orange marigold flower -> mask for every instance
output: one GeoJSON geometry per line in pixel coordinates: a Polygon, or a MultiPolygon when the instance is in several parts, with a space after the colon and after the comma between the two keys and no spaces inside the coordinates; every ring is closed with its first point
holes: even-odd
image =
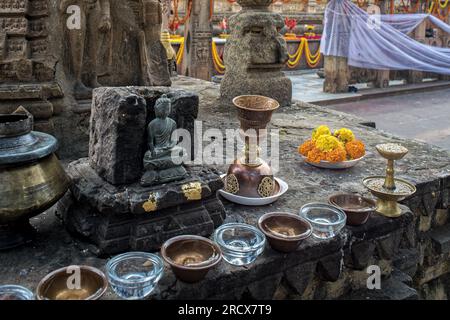
{"type": "Polygon", "coordinates": [[[315,147],[310,151],[308,153],[307,158],[309,162],[318,163],[322,160],[325,160],[325,152],[323,152],[319,149],[315,147]]]}
{"type": "Polygon", "coordinates": [[[309,151],[310,151],[315,147],[315,143],[311,140],[308,140],[300,146],[298,150],[301,155],[306,156],[308,155],[309,151]]]}
{"type": "Polygon", "coordinates": [[[326,161],[333,162],[333,163],[346,161],[347,159],[347,154],[346,150],[342,147],[339,147],[335,149],[326,153],[325,158],[326,161]]]}
{"type": "Polygon", "coordinates": [[[366,152],[365,151],[365,145],[362,141],[358,140],[353,140],[355,141],[348,142],[345,147],[348,155],[350,158],[351,159],[358,159],[364,156],[366,152]]]}

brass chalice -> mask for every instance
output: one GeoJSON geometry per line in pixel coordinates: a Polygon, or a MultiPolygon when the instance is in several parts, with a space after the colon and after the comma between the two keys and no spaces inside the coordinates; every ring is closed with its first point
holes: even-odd
{"type": "Polygon", "coordinates": [[[381,156],[388,160],[386,172],[386,176],[374,176],[363,179],[363,184],[370,190],[372,194],[378,198],[377,203],[377,212],[387,217],[395,218],[401,216],[402,212],[397,202],[416,193],[416,187],[409,182],[401,179],[395,178],[394,161],[402,159],[408,152],[408,149],[400,145],[389,143],[376,146],[377,151],[379,152],[381,156]]]}
{"type": "Polygon", "coordinates": [[[238,116],[240,123],[240,134],[244,141],[245,145],[243,158],[238,159],[231,165],[225,178],[225,191],[234,194],[245,197],[256,198],[264,198],[272,196],[280,189],[274,178],[272,170],[268,163],[259,157],[260,153],[259,143],[267,134],[267,126],[271,119],[273,112],[279,108],[279,102],[267,97],[254,95],[236,97],[233,102],[238,111],[238,116]]]}

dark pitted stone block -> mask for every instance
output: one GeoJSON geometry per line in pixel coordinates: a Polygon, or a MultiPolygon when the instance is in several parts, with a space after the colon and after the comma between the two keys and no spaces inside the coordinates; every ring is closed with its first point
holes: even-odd
{"type": "Polygon", "coordinates": [[[446,226],[433,230],[430,235],[433,242],[434,247],[435,247],[438,254],[448,254],[450,251],[450,225],[446,225],[446,226]]]}
{"type": "Polygon", "coordinates": [[[70,164],[67,171],[72,180],[71,191],[75,201],[63,212],[63,219],[69,230],[80,235],[94,243],[97,248],[96,254],[103,256],[131,250],[155,251],[159,249],[162,243],[175,236],[182,234],[193,234],[208,236],[222,223],[225,217],[225,209],[215,194],[223,185],[219,175],[215,170],[199,167],[187,167],[188,177],[183,180],[168,184],[144,188],[137,183],[124,186],[115,186],[102,179],[90,166],[87,159],[81,159],[70,164]]]}
{"type": "Polygon", "coordinates": [[[411,276],[415,274],[418,268],[419,260],[419,253],[418,249],[411,248],[409,249],[400,249],[398,253],[397,253],[393,262],[394,267],[399,270],[411,276]]]}
{"type": "Polygon", "coordinates": [[[285,271],[285,278],[289,286],[294,292],[294,294],[298,295],[302,295],[310,282],[313,278],[315,274],[316,266],[316,262],[309,262],[296,266],[285,271]]]}
{"type": "Polygon", "coordinates": [[[357,243],[353,244],[351,249],[352,265],[353,268],[358,270],[362,270],[367,267],[372,258],[376,247],[374,243],[370,241],[364,241],[357,243]]]}
{"type": "Polygon", "coordinates": [[[333,282],[338,280],[341,274],[343,265],[343,253],[344,252],[340,251],[335,253],[320,260],[317,265],[317,270],[320,277],[324,280],[333,282]]]}
{"type": "Polygon", "coordinates": [[[377,240],[376,243],[378,255],[381,259],[392,260],[394,256],[397,252],[399,248],[403,230],[398,230],[384,237],[377,240]]]}
{"type": "Polygon", "coordinates": [[[114,185],[133,183],[142,177],[143,169],[142,159],[146,148],[146,125],[155,118],[154,106],[157,99],[166,93],[172,102],[172,111],[170,117],[177,122],[177,127],[188,130],[193,138],[194,122],[198,114],[198,96],[194,93],[162,87],[102,87],[94,90],[90,129],[90,135],[89,156],[90,164],[95,170],[99,176],[114,185]]]}

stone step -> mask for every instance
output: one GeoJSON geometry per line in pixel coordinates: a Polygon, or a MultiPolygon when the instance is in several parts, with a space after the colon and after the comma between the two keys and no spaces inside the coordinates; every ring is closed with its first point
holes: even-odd
{"type": "Polygon", "coordinates": [[[371,290],[367,289],[354,291],[348,295],[341,298],[341,299],[346,300],[419,300],[418,292],[407,284],[413,283],[411,277],[400,271],[394,271],[389,278],[382,280],[381,285],[381,289],[377,289],[371,290]]]}

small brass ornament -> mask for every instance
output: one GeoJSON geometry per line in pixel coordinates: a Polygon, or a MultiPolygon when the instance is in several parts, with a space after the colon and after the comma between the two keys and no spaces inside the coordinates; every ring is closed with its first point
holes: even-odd
{"type": "Polygon", "coordinates": [[[182,186],[182,190],[187,200],[192,201],[197,200],[201,200],[202,198],[202,190],[201,183],[199,182],[191,182],[193,183],[186,184],[182,186]]]}
{"type": "Polygon", "coordinates": [[[239,191],[239,183],[237,177],[233,174],[228,174],[230,175],[226,176],[224,180],[225,184],[225,191],[230,193],[233,194],[237,194],[239,191]]]}
{"type": "Polygon", "coordinates": [[[258,188],[258,192],[261,197],[269,197],[273,195],[275,188],[275,182],[273,178],[269,177],[264,177],[266,178],[263,178],[258,188]]]}
{"type": "Polygon", "coordinates": [[[146,213],[147,212],[153,212],[157,210],[157,201],[156,196],[154,193],[150,193],[148,200],[145,202],[144,202],[143,206],[142,206],[146,213]]]}

